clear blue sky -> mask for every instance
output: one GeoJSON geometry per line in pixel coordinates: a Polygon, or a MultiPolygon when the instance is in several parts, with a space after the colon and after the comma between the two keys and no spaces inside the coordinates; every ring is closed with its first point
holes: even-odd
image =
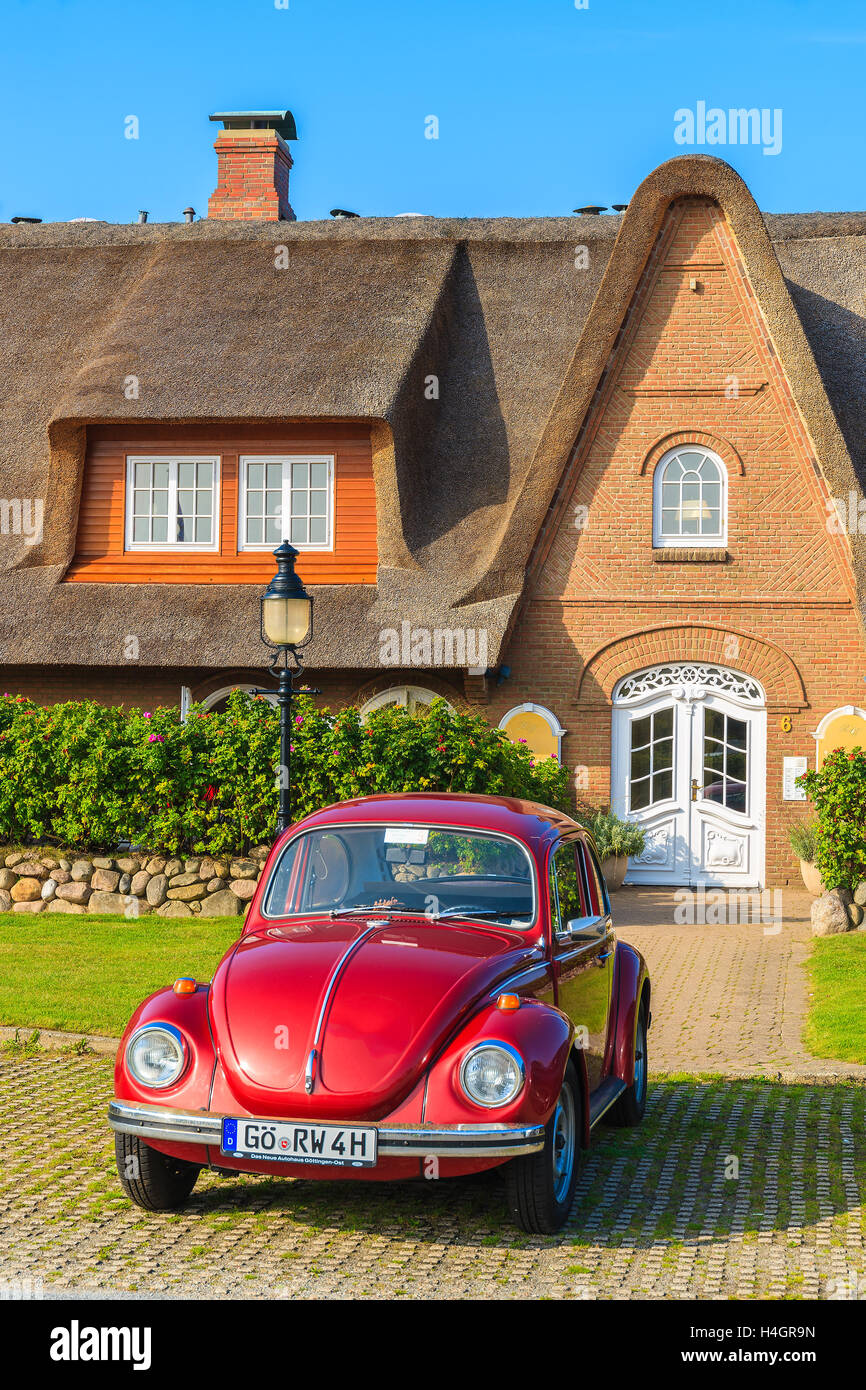
{"type": "Polygon", "coordinates": [[[190,202],[203,214],[216,179],[212,110],[289,106],[299,123],[290,198],[300,219],[323,217],[336,205],[373,215],[407,211],[446,215],[552,215],[589,203],[625,202],[653,166],[685,150],[674,142],[674,113],[682,107],[755,107],[783,110],[782,152],[765,156],[759,146],[704,147],[730,160],[766,211],[865,208],[866,204],[865,113],[866,0],[734,0],[698,5],[685,0],[592,0],[580,11],[572,0],[289,0],[286,10],[269,0],[3,0],[0,39],[0,221],[19,213],[56,221],[83,216],[130,222],[145,207],[154,221],[177,220],[190,202]],[[138,116],[140,139],[124,139],[124,118],[138,116]],[[424,139],[425,117],[439,117],[439,140],[424,139]]]}

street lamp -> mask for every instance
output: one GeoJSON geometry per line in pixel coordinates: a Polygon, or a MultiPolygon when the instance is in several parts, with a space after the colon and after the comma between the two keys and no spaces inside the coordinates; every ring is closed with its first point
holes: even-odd
{"type": "Polygon", "coordinates": [[[293,679],[301,672],[302,662],[299,653],[311,640],[313,621],[313,599],[306,591],[294,568],[299,553],[286,539],[274,552],[278,570],[261,599],[261,639],[275,654],[269,668],[278,677],[277,700],[280,712],[280,783],[277,834],[281,834],[291,823],[290,795],[291,739],[291,705],[296,692],[293,679]]]}

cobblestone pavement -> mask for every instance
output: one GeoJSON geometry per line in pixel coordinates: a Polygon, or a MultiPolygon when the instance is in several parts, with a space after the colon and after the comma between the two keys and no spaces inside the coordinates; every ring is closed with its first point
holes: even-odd
{"type": "MultiPolygon", "coordinates": [[[[802,966],[809,953],[811,897],[803,890],[780,889],[781,922],[771,921],[772,894],[765,896],[767,922],[715,925],[678,925],[674,919],[677,906],[672,890],[624,889],[613,896],[613,918],[618,935],[638,948],[647,960],[653,987],[652,1024],[649,1049],[652,1067],[663,1072],[719,1073],[731,1076],[759,1075],[795,1079],[866,1078],[866,1066],[812,1057],[804,1048],[801,1035],[808,1007],[808,978],[802,966]]],[[[736,895],[725,895],[730,909],[736,895]]]]}
{"type": "Polygon", "coordinates": [[[0,1281],[43,1280],[45,1293],[216,1297],[593,1298],[839,1297],[866,1290],[864,1129],[866,1088],[854,1083],[782,1085],[761,1081],[661,1081],[652,1086],[647,1118],[638,1130],[602,1129],[593,1142],[568,1228],[556,1238],[530,1238],[514,1227],[505,1213],[501,1178],[495,1173],[471,1180],[387,1185],[219,1178],[203,1173],[187,1208],[179,1214],[147,1216],[124,1199],[114,1172],[112,1140],[104,1116],[113,1081],[108,1057],[44,1053],[29,1057],[0,1057],[0,1281]]]}

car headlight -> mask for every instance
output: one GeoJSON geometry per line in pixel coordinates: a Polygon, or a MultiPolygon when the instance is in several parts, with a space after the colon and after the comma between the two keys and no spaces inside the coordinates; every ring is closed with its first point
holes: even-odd
{"type": "Polygon", "coordinates": [[[189,1055],[187,1045],[179,1029],[169,1023],[156,1023],[143,1026],[134,1033],[126,1049],[126,1061],[131,1074],[141,1084],[156,1089],[168,1087],[177,1081],[186,1067],[189,1055]]]}
{"type": "Polygon", "coordinates": [[[463,1091],[474,1104],[490,1108],[505,1105],[514,1099],[523,1087],[525,1076],[525,1070],[523,1060],[518,1052],[508,1044],[497,1041],[489,1041],[475,1047],[466,1055],[460,1068],[459,1078],[463,1091]]]}

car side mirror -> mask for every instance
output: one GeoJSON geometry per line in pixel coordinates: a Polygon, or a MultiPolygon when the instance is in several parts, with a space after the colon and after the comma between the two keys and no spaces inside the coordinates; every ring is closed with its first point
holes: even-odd
{"type": "Polygon", "coordinates": [[[585,916],[569,919],[566,925],[567,935],[573,939],[576,938],[601,935],[605,921],[604,916],[595,916],[585,916]]]}

